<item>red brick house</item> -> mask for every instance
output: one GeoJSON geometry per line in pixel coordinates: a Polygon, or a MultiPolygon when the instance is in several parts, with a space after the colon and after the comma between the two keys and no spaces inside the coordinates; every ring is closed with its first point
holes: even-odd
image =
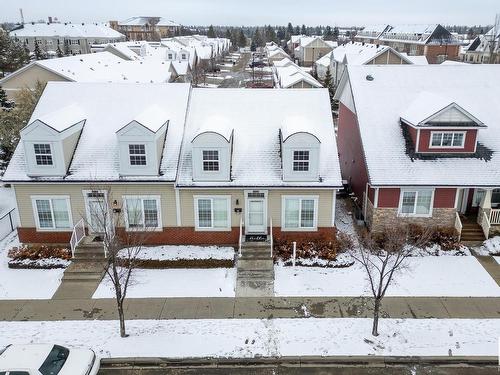
{"type": "Polygon", "coordinates": [[[464,240],[481,240],[499,231],[500,217],[500,124],[500,80],[500,66],[435,65],[419,66],[388,65],[384,66],[349,66],[341,81],[336,97],[340,103],[338,130],[338,146],[342,175],[359,201],[367,226],[377,231],[404,218],[417,224],[456,228],[464,240]]]}

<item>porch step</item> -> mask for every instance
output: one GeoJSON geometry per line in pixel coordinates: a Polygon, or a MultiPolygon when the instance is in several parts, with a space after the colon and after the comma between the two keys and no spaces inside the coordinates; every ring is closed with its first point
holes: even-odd
{"type": "Polygon", "coordinates": [[[240,258],[239,260],[238,258],[238,269],[242,271],[251,270],[263,270],[268,271],[273,269],[273,260],[269,258],[267,259],[244,259],[240,258]]]}
{"type": "Polygon", "coordinates": [[[92,280],[95,281],[99,281],[102,279],[103,275],[99,273],[93,272],[69,272],[71,273],[66,273],[64,274],[63,281],[72,280],[70,281],[75,281],[79,280],[86,281],[92,280]]]}

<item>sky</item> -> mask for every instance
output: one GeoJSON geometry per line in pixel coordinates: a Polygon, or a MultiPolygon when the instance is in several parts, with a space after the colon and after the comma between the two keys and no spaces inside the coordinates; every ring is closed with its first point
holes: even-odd
{"type": "Polygon", "coordinates": [[[413,0],[284,0],[84,0],[0,0],[0,22],[20,22],[19,8],[23,9],[25,21],[46,20],[48,16],[57,17],[60,21],[83,22],[102,22],[112,20],[122,20],[132,16],[140,15],[163,16],[185,25],[261,25],[265,24],[286,25],[289,21],[294,24],[347,26],[386,23],[395,24],[424,23],[434,23],[467,25],[494,24],[495,13],[500,13],[500,0],[413,0]]]}

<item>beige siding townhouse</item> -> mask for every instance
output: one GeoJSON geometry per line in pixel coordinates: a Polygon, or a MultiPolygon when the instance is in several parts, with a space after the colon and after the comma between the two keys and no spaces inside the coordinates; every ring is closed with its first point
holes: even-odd
{"type": "Polygon", "coordinates": [[[21,132],[21,140],[3,179],[15,188],[20,217],[19,238],[24,243],[68,243],[75,225],[83,220],[89,234],[102,232],[93,208],[105,204],[110,216],[122,212],[125,219],[120,231],[152,231],[147,241],[152,244],[237,244],[240,237],[250,240],[267,240],[271,234],[276,237],[334,235],[336,192],[341,187],[340,170],[327,90],[284,90],[194,89],[188,84],[177,85],[49,82],[28,124],[21,132]]]}

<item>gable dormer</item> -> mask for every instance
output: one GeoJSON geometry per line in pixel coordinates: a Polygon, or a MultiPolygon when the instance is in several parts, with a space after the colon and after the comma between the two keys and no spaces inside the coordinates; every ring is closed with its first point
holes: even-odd
{"type": "Polygon", "coordinates": [[[82,110],[76,105],[71,105],[39,117],[22,129],[20,133],[25,155],[27,174],[30,176],[65,176],[69,167],[83,128],[85,123],[85,116],[82,110]]]}
{"type": "Polygon", "coordinates": [[[192,141],[192,157],[193,181],[230,181],[232,148],[234,133],[230,127],[217,127],[207,127],[197,131],[192,141]]]}
{"type": "Polygon", "coordinates": [[[124,176],[130,175],[145,176],[158,175],[169,122],[167,114],[158,106],[151,106],[136,116],[132,121],[116,132],[118,143],[120,159],[120,174],[124,176]]]}
{"type": "Polygon", "coordinates": [[[476,153],[478,131],[487,127],[480,120],[458,103],[452,100],[427,92],[423,92],[415,99],[401,116],[401,121],[402,125],[406,126],[416,153],[437,153],[441,154],[452,153],[476,153]]]}
{"type": "Polygon", "coordinates": [[[317,181],[319,178],[319,159],[321,143],[318,137],[303,127],[298,119],[295,119],[282,126],[280,132],[282,160],[283,181],[317,181]]]}

